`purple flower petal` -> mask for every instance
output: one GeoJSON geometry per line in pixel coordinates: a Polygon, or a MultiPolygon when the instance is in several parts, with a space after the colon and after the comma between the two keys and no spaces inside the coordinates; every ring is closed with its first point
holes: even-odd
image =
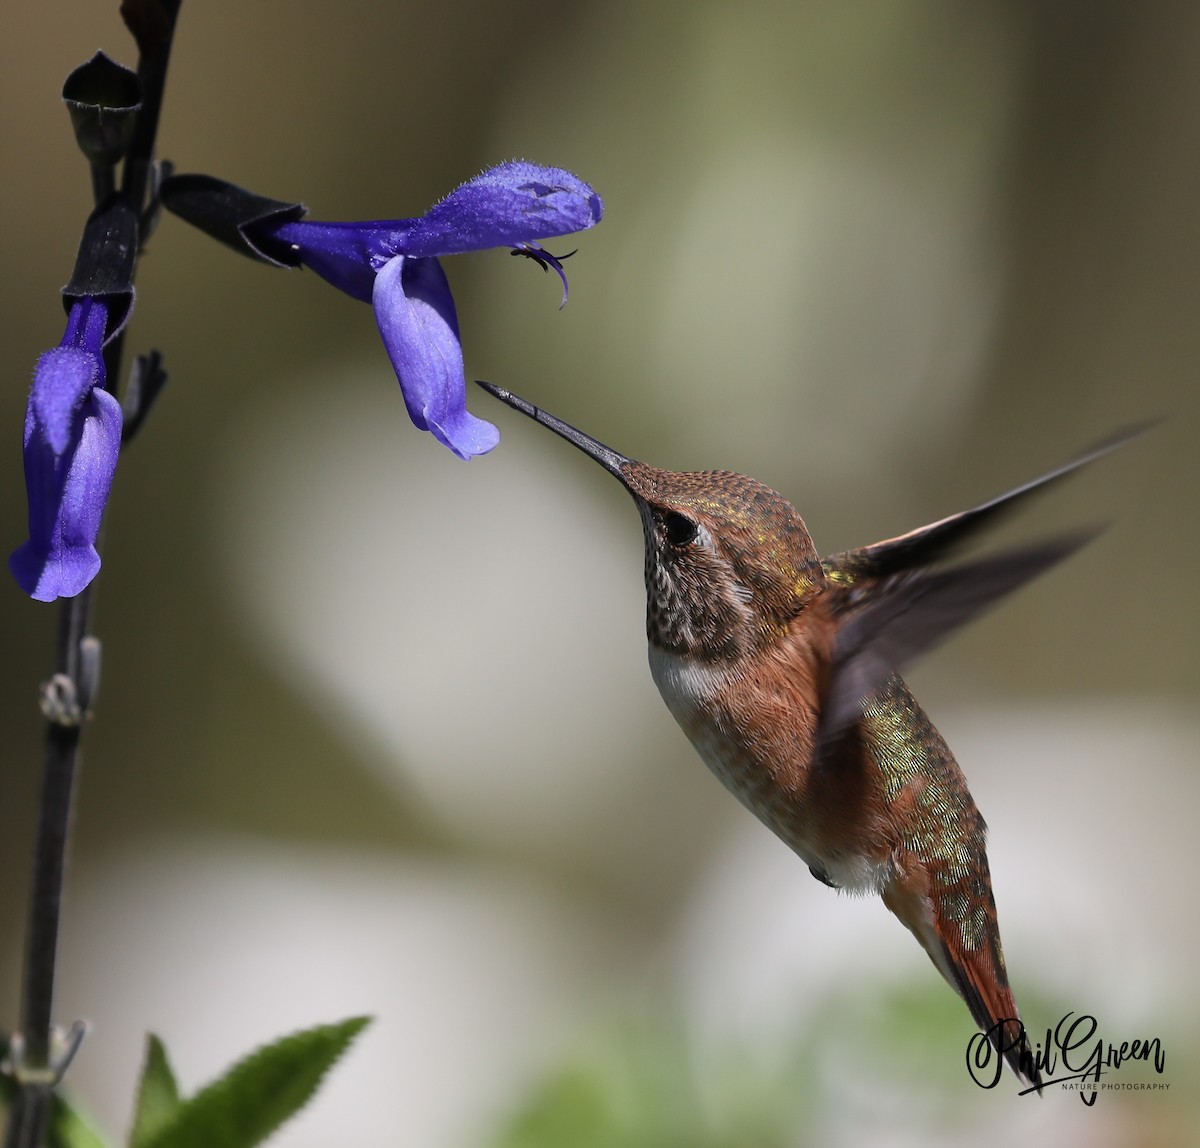
{"type": "Polygon", "coordinates": [[[567,285],[560,258],[547,253],[536,241],[592,227],[603,216],[603,203],[590,186],[565,170],[512,161],[492,168],[459,187],[420,218],[346,223],[266,219],[253,223],[253,240],[292,245],[299,261],[351,297],[373,303],[377,322],[413,422],[465,459],[491,450],[499,441],[497,428],[467,413],[462,355],[453,301],[437,257],[492,247],[512,247],[560,276],[565,304],[567,285]]]}
{"type": "Polygon", "coordinates": [[[604,205],[593,189],[568,171],[515,162],[494,167],[460,186],[422,217],[411,219],[332,223],[315,221],[271,222],[263,230],[274,240],[294,245],[302,262],[335,286],[362,301],[370,297],[369,271],[376,271],[394,256],[432,257],[505,246],[516,246],[589,228],[601,220],[604,205]]]}
{"type": "Polygon", "coordinates": [[[63,340],[59,346],[43,354],[36,367],[30,402],[41,431],[54,451],[61,455],[69,445],[76,414],[93,387],[104,384],[105,372],[101,349],[104,339],[108,308],[102,301],[84,298],[72,306],[63,340]]]}
{"type": "Polygon", "coordinates": [[[392,253],[382,254],[384,241],[396,234],[396,223],[327,223],[312,221],[294,221],[271,227],[268,232],[272,238],[294,246],[302,262],[332,285],[363,302],[371,302],[375,271],[392,253]]]}
{"type": "Polygon", "coordinates": [[[376,276],[372,301],[379,329],[401,387],[410,418],[419,429],[427,430],[464,460],[491,450],[499,443],[499,433],[493,425],[471,415],[466,409],[466,386],[457,322],[452,296],[442,268],[435,259],[414,259],[398,256],[386,263],[376,276]]]}
{"type": "Polygon", "coordinates": [[[421,257],[449,255],[493,247],[518,245],[586,229],[601,221],[604,204],[591,187],[568,171],[520,162],[501,164],[466,182],[417,220],[406,221],[396,247],[397,253],[421,257]]]}
{"type": "Polygon", "coordinates": [[[29,540],[9,557],[11,570],[24,591],[42,602],[77,595],[96,575],[101,563],[95,545],[121,445],[122,411],[116,399],[103,390],[105,371],[101,350],[106,337],[110,308],[104,300],[83,296],[72,305],[62,343],[40,357],[27,406],[24,434],[24,464],[28,501],[29,540]]]}
{"type": "Polygon", "coordinates": [[[62,346],[46,352],[39,359],[30,400],[36,422],[54,454],[62,454],[68,449],[78,411],[97,383],[103,381],[102,359],[80,348],[62,346]]]}
{"type": "Polygon", "coordinates": [[[95,576],[101,565],[95,545],[120,450],[122,414],[118,400],[101,389],[93,389],[77,414],[77,440],[65,451],[56,451],[44,435],[31,397],[25,424],[25,472],[29,501],[29,540],[12,554],[8,563],[21,588],[32,597],[44,602],[78,594],[95,576]]]}

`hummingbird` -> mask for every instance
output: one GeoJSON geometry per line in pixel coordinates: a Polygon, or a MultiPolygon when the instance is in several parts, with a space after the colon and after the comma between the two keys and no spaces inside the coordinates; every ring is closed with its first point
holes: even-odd
{"type": "Polygon", "coordinates": [[[1031,495],[1123,444],[1143,428],[1118,434],[1058,468],[984,503],[883,542],[821,558],[799,513],[778,492],[748,477],[727,471],[671,472],[628,458],[505,389],[481,381],[487,392],[569,441],[615,476],[633,498],[644,528],[649,660],[652,676],[670,712],[709,768],[737,798],[801,858],[817,881],[850,894],[879,894],[886,908],[907,927],[1019,1079],[1040,1092],[1043,1078],[1029,1047],[1004,962],[985,846],[986,826],[952,753],[897,671],[1005,595],[1078,550],[1099,531],[1084,530],[946,568],[935,565],[1031,495]]]}

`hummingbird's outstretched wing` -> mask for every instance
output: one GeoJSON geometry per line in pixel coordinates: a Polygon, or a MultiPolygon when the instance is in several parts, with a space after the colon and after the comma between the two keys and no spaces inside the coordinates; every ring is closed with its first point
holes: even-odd
{"type": "Polygon", "coordinates": [[[1054,483],[1132,441],[1155,425],[1154,420],[1121,429],[1065,464],[971,509],[957,513],[894,538],[831,556],[821,560],[827,576],[836,584],[850,584],[862,578],[880,578],[918,567],[929,566],[947,557],[972,537],[1010,513],[1028,496],[1046,489],[1054,483]]]}
{"type": "Polygon", "coordinates": [[[908,662],[935,646],[949,633],[984,612],[999,599],[1055,565],[1092,539],[1098,530],[1068,535],[942,570],[911,570],[881,578],[865,577],[848,586],[832,585],[827,592],[827,607],[837,628],[821,707],[813,761],[818,763],[862,713],[863,703],[908,662]]]}

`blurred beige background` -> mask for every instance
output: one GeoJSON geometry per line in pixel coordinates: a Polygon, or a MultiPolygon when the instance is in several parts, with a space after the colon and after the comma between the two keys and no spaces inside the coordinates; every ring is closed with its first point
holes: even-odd
{"type": "MultiPolygon", "coordinates": [[[[659,703],[645,666],[639,525],[625,497],[599,469],[481,393],[469,402],[505,436],[496,454],[464,465],[410,427],[369,311],[307,274],[271,273],[165,218],[141,266],[129,350],[163,349],[172,384],[117,473],[95,615],[106,658],[98,718],[88,733],[64,928],[60,1018],[96,1024],[70,1078],[81,1101],[112,1134],[123,1130],[145,1030],[161,1032],[189,1089],[252,1046],[294,1027],[370,1011],[379,1021],[282,1144],[532,1145],[547,1084],[578,1063],[583,1080],[620,1078],[630,1023],[651,1030],[656,1075],[635,1072],[646,1108],[675,1132],[616,1134],[598,1144],[1011,1143],[1015,1135],[1064,1144],[1179,1144],[1197,1116],[1196,909],[1191,883],[1198,758],[1196,367],[1200,360],[1200,8],[1169,4],[995,2],[484,4],[187,3],[181,15],[159,147],[183,171],[206,171],[336,220],[414,215],[480,168],[515,155],[576,170],[605,197],[605,222],[579,238],[564,312],[553,280],[497,251],[449,259],[470,376],[505,384],[627,453],[668,467],[746,470],[790,496],[827,552],[891,535],[996,494],[1131,420],[1169,415],[1154,433],[1040,502],[1005,538],[1109,520],[1104,538],[941,650],[909,677],[957,753],[992,829],[991,858],[1010,971],[1031,1026],[1092,1011],[1107,1039],[1163,1038],[1168,1093],[1104,1093],[1093,1110],[1057,1092],[1042,1102],[974,1088],[961,1068],[969,1017],[880,904],[849,901],[821,887],[708,777],[659,703]],[[750,1136],[738,1105],[778,1121],[750,1136]]],[[[69,275],[90,189],[58,97],[63,76],[98,48],[135,63],[114,3],[12,6],[3,91],[4,252],[0,492],[7,549],[23,538],[20,426],[33,363],[63,332],[57,292],[69,275]]],[[[58,611],[24,600],[11,583],[0,595],[3,792],[0,798],[0,1022],[14,1018],[40,736],[35,685],[49,669],[58,611]]],[[[1117,1080],[1160,1080],[1134,1065],[1117,1080]]]]}

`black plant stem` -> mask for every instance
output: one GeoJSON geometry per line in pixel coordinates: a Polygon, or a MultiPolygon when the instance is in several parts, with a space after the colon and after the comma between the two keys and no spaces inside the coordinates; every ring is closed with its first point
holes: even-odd
{"type": "Polygon", "coordinates": [[[181,0],[158,0],[154,5],[145,0],[125,0],[121,10],[137,40],[140,52],[138,74],[142,89],[142,106],[139,112],[124,170],[122,189],[133,206],[140,211],[145,206],[146,192],[152,163],[166,77],[175,27],[181,0]],[[153,9],[153,16],[148,18],[146,9],[153,9]]]}
{"type": "MultiPolygon", "coordinates": [[[[72,1052],[56,1050],[52,1025],[60,914],[70,830],[74,784],[80,761],[83,723],[87,720],[98,674],[99,644],[89,636],[91,599],[90,588],[62,604],[54,675],[42,691],[42,708],[47,718],[43,777],[39,803],[18,1038],[9,1050],[17,1085],[4,1148],[39,1148],[46,1140],[54,1089],[72,1052]]],[[[142,104],[124,171],[121,192],[139,215],[145,210],[156,136],[175,21],[181,0],[127,0],[121,12],[139,44],[139,75],[142,81],[142,104]]],[[[124,341],[122,332],[105,348],[106,386],[114,390],[120,377],[124,341]]],[[[93,185],[97,196],[106,189],[99,183],[93,185]]]]}
{"type": "Polygon", "coordinates": [[[93,195],[94,202],[98,204],[115,188],[115,180],[113,167],[108,164],[92,163],[91,172],[93,195]]]}
{"type": "Polygon", "coordinates": [[[65,866],[74,778],[79,759],[80,727],[50,724],[47,731],[31,902],[31,916],[26,960],[21,1029],[24,1040],[24,1067],[27,1072],[42,1073],[49,1068],[51,1019],[60,906],[65,866]]]}
{"type": "Polygon", "coordinates": [[[60,910],[70,825],[73,784],[78,764],[82,717],[87,703],[76,683],[81,682],[82,640],[86,631],[90,594],[86,591],[65,603],[60,618],[56,674],[43,692],[43,707],[48,713],[43,774],[36,839],[22,1001],[20,1044],[13,1048],[18,1087],[6,1137],[6,1148],[35,1148],[45,1142],[55,1083],[65,1065],[55,1066],[52,1045],[52,1011],[60,910]],[[51,701],[61,702],[51,717],[51,701]]]}
{"type": "Polygon", "coordinates": [[[59,916],[69,833],[73,784],[78,764],[83,721],[94,683],[85,681],[81,672],[82,646],[88,623],[90,592],[86,588],[81,594],[65,602],[61,613],[55,675],[43,692],[43,708],[47,714],[44,764],[36,838],[22,1005],[23,1066],[27,1073],[41,1075],[50,1068],[52,1008],[59,916]]]}

